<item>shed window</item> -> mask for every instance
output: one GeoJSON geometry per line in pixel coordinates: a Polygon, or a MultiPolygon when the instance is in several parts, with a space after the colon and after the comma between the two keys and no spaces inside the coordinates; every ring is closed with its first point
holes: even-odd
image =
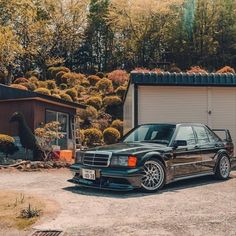
{"type": "Polygon", "coordinates": [[[68,138],[69,130],[69,115],[66,113],[59,112],[50,110],[46,110],[46,123],[53,122],[51,121],[56,121],[60,123],[61,128],[60,132],[63,134],[63,138],[58,140],[57,139],[55,144],[61,147],[62,148],[66,149],[67,147],[68,138]]]}

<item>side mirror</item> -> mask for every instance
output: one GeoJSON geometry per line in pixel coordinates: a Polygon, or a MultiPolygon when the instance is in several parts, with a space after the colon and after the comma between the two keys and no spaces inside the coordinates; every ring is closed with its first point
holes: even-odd
{"type": "Polygon", "coordinates": [[[175,140],[173,146],[175,148],[179,147],[180,146],[187,146],[187,141],[185,140],[175,140]]]}

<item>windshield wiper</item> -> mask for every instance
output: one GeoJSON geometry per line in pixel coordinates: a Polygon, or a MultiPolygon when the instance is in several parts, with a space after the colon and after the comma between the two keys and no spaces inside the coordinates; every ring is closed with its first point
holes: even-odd
{"type": "Polygon", "coordinates": [[[165,140],[144,140],[139,142],[155,143],[165,144],[168,145],[169,143],[169,141],[165,140]]]}

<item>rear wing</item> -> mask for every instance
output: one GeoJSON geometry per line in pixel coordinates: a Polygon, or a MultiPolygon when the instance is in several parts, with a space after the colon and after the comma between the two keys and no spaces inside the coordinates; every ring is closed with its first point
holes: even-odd
{"type": "Polygon", "coordinates": [[[229,130],[227,129],[212,129],[213,132],[224,141],[228,142],[232,142],[232,138],[229,130]]]}

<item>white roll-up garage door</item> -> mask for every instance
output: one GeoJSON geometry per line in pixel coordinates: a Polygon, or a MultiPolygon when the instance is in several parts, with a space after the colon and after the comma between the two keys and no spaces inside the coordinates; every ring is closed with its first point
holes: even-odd
{"type": "Polygon", "coordinates": [[[145,86],[140,86],[138,89],[138,123],[141,124],[146,123],[150,123],[183,122],[197,122],[207,124],[208,120],[208,93],[206,87],[175,87],[167,86],[169,87],[157,86],[153,87],[145,86]]]}

